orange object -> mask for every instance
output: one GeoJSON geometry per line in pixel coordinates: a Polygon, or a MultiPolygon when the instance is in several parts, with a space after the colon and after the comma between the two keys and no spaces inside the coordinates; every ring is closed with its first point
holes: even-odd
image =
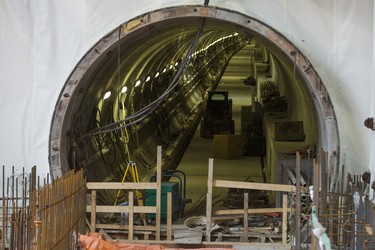
{"type": "MultiPolygon", "coordinates": [[[[181,250],[184,248],[168,248],[158,245],[144,245],[138,244],[118,243],[114,243],[104,240],[102,234],[98,233],[90,233],[90,235],[79,235],[79,241],[81,242],[83,250],[181,250]]],[[[195,249],[188,249],[191,250],[235,250],[231,248],[197,248],[195,249]]]]}
{"type": "Polygon", "coordinates": [[[280,213],[264,213],[264,215],[268,217],[279,218],[281,216],[280,213]]]}

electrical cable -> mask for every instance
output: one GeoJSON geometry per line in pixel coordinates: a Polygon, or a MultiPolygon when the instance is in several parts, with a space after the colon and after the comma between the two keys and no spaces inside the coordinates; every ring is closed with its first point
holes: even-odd
{"type": "Polygon", "coordinates": [[[146,118],[150,114],[156,110],[161,104],[164,100],[175,88],[180,82],[184,71],[186,70],[185,67],[191,59],[192,55],[199,40],[199,38],[203,30],[204,25],[206,19],[203,19],[200,26],[198,31],[184,59],[181,63],[179,68],[174,78],[171,83],[163,94],[159,96],[159,98],[155,100],[146,106],[122,120],[117,121],[107,125],[102,126],[96,129],[81,137],[79,140],[86,138],[86,137],[121,129],[138,123],[146,118]]]}

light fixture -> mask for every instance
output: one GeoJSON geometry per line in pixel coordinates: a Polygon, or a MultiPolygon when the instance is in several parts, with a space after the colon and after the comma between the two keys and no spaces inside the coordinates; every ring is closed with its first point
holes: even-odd
{"type": "Polygon", "coordinates": [[[178,66],[178,62],[176,62],[174,66],[178,66]]]}
{"type": "Polygon", "coordinates": [[[103,99],[104,100],[110,97],[111,96],[111,92],[109,91],[105,93],[103,99]]]}
{"type": "Polygon", "coordinates": [[[138,79],[135,84],[135,87],[138,87],[141,83],[140,79],[139,81],[138,79]]]}
{"type": "Polygon", "coordinates": [[[165,67],[162,72],[163,73],[165,73],[167,69],[165,67]]]}
{"type": "Polygon", "coordinates": [[[155,77],[155,78],[159,76],[159,72],[157,72],[154,77],[155,77]]]}
{"type": "Polygon", "coordinates": [[[170,65],[169,69],[172,69],[173,67],[173,65],[170,65]]]}
{"type": "Polygon", "coordinates": [[[126,93],[127,91],[127,87],[125,86],[121,89],[121,93],[126,93]]]}
{"type": "Polygon", "coordinates": [[[150,81],[151,77],[149,76],[148,75],[145,81],[146,82],[150,81]]]}

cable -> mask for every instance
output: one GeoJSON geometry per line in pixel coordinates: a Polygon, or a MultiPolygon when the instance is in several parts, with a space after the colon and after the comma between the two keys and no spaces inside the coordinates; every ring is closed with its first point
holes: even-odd
{"type": "Polygon", "coordinates": [[[184,59],[181,63],[179,68],[173,80],[164,93],[155,100],[146,106],[122,120],[120,120],[93,130],[87,134],[78,139],[82,140],[87,137],[104,133],[110,132],[124,128],[138,123],[146,118],[150,114],[156,110],[162,103],[166,97],[170,94],[181,81],[181,77],[186,69],[185,70],[185,66],[188,65],[197,44],[205,23],[205,19],[203,19],[200,26],[198,31],[184,59]]]}

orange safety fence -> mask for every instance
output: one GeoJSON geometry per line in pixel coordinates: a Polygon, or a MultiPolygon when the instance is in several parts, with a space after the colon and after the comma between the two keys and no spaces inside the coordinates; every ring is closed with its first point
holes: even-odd
{"type": "MultiPolygon", "coordinates": [[[[79,235],[79,240],[81,243],[83,250],[181,250],[185,248],[169,248],[158,245],[148,245],[136,244],[122,243],[106,241],[100,233],[89,233],[89,235],[79,235]]],[[[232,248],[197,248],[193,249],[189,248],[189,250],[201,250],[205,249],[216,250],[235,250],[232,248]]]]}

